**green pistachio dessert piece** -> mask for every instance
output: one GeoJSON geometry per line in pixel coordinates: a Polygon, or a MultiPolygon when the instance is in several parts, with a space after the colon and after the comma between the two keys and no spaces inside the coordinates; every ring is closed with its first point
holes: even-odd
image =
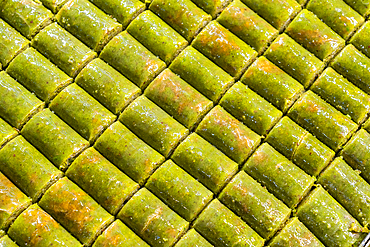
{"type": "Polygon", "coordinates": [[[341,205],[363,225],[370,225],[370,185],[355,171],[340,157],[337,157],[330,165],[320,176],[317,182],[323,186],[341,205]]]}
{"type": "Polygon", "coordinates": [[[267,136],[265,140],[279,152],[292,161],[299,167],[311,176],[317,176],[331,161],[335,155],[335,152],[319,141],[307,131],[295,123],[288,117],[285,116],[277,123],[267,136]]]}
{"type": "Polygon", "coordinates": [[[122,25],[115,21],[93,4],[86,0],[71,0],[64,5],[55,16],[59,24],[89,47],[98,52],[109,42],[109,40],[119,33],[122,29],[122,25]]]}
{"type": "Polygon", "coordinates": [[[200,119],[213,107],[213,103],[170,70],[166,69],[148,86],[144,93],[146,97],[147,97],[186,127],[192,129],[195,124],[199,123],[200,119]]]}
{"type": "Polygon", "coordinates": [[[104,107],[86,92],[76,84],[72,84],[60,92],[49,105],[50,109],[54,112],[83,137],[91,143],[93,143],[103,131],[115,121],[116,116],[104,107]]]}
{"type": "Polygon", "coordinates": [[[74,77],[79,73],[84,66],[97,56],[97,54],[91,50],[75,37],[71,34],[62,28],[56,23],[53,23],[45,28],[37,35],[36,35],[32,41],[32,46],[36,48],[42,54],[49,59],[61,69],[69,76],[74,77]]]}
{"type": "Polygon", "coordinates": [[[316,15],[306,9],[301,11],[295,19],[290,23],[285,32],[296,41],[323,61],[326,62],[330,59],[345,46],[345,40],[343,39],[329,27],[319,19],[316,15]]]}
{"type": "Polygon", "coordinates": [[[192,133],[178,146],[172,156],[172,160],[214,193],[218,193],[237,171],[238,169],[238,164],[234,162],[221,152],[201,137],[195,133],[192,133]]]}
{"type": "Polygon", "coordinates": [[[169,160],[159,167],[148,180],[145,187],[186,220],[191,222],[212,199],[213,193],[206,188],[199,182],[182,169],[176,165],[173,161],[169,160]]]}
{"type": "Polygon", "coordinates": [[[0,151],[0,165],[1,163],[0,171],[6,176],[19,188],[28,196],[32,198],[33,201],[37,201],[50,186],[62,177],[62,172],[60,171],[33,146],[25,140],[22,136],[18,136],[3,147],[0,151]]]}
{"type": "Polygon", "coordinates": [[[188,0],[153,0],[150,5],[149,9],[159,16],[163,20],[168,24],[180,34],[188,41],[192,40],[194,36],[198,34],[201,29],[210,21],[211,21],[212,17],[207,14],[201,9],[196,6],[192,1],[188,0]]]}
{"type": "Polygon", "coordinates": [[[315,178],[308,175],[286,158],[278,152],[267,143],[263,143],[247,161],[242,169],[269,190],[273,194],[291,208],[294,208],[306,195],[310,190],[313,185],[315,178]]]}
{"type": "Polygon", "coordinates": [[[301,46],[286,34],[281,34],[271,45],[266,51],[265,54],[266,58],[283,70],[292,77],[298,81],[306,88],[308,88],[317,76],[324,68],[324,63],[315,56],[301,46]]]}
{"type": "Polygon", "coordinates": [[[195,230],[192,227],[175,245],[175,247],[190,247],[188,246],[197,247],[210,247],[214,246],[212,245],[205,239],[195,230]]]}
{"type": "Polygon", "coordinates": [[[68,125],[48,109],[46,109],[35,115],[23,128],[21,134],[33,145],[40,150],[41,153],[47,158],[57,167],[62,170],[65,170],[69,165],[73,159],[89,146],[89,142],[84,139],[78,134],[68,125]]]}
{"type": "Polygon", "coordinates": [[[121,74],[98,58],[94,60],[81,70],[75,80],[76,83],[85,90],[102,104],[115,114],[119,114],[123,109],[141,93],[140,89],[121,74]]]}
{"type": "Polygon", "coordinates": [[[324,247],[324,245],[318,240],[314,234],[310,232],[304,224],[299,221],[297,217],[292,217],[285,226],[273,239],[268,246],[271,247],[292,246],[299,247],[324,247]]]}
{"type": "Polygon", "coordinates": [[[127,28],[128,33],[129,33],[136,39],[167,64],[168,64],[188,45],[187,41],[160,18],[150,11],[145,11],[136,18],[130,24],[127,28]]]}
{"type": "Polygon", "coordinates": [[[366,17],[370,14],[370,1],[368,0],[344,0],[347,4],[362,15],[366,17]]]}
{"type": "Polygon", "coordinates": [[[345,47],[333,60],[331,63],[331,65],[335,70],[346,78],[355,85],[361,89],[365,92],[369,94],[370,92],[370,59],[360,52],[354,46],[350,44],[345,47]]]}
{"type": "Polygon", "coordinates": [[[279,121],[283,114],[277,109],[264,99],[253,91],[240,82],[238,82],[232,86],[220,101],[220,105],[227,111],[240,121],[242,122],[258,134],[263,135],[267,134],[270,129],[279,121]]]}
{"type": "Polygon", "coordinates": [[[344,159],[352,168],[361,171],[360,175],[370,184],[370,134],[366,131],[364,129],[360,129],[351,139],[344,147],[341,153],[344,159]]]}
{"type": "Polygon", "coordinates": [[[247,69],[246,73],[242,76],[241,81],[253,90],[273,104],[276,107],[283,112],[286,112],[304,91],[304,87],[298,82],[287,74],[277,66],[275,65],[266,58],[261,56],[247,69]]]}
{"type": "Polygon", "coordinates": [[[261,236],[265,239],[270,239],[282,226],[289,217],[290,216],[291,210],[282,202],[272,195],[251,177],[241,170],[222,191],[219,196],[219,200],[239,216],[261,236]]]}
{"type": "Polygon", "coordinates": [[[215,63],[235,78],[239,78],[249,64],[250,65],[257,56],[257,52],[253,50],[250,46],[245,43],[235,35],[215,21],[212,21],[200,32],[192,42],[192,46],[198,50],[215,63]]]}
{"type": "Polygon", "coordinates": [[[56,221],[36,204],[33,204],[18,217],[9,229],[9,236],[15,240],[18,245],[22,247],[29,246],[38,247],[55,246],[78,247],[82,247],[82,245],[56,221]]]}
{"type": "Polygon", "coordinates": [[[261,137],[231,115],[220,106],[218,105],[207,114],[197,128],[195,133],[197,133],[212,144],[223,152],[229,157],[239,164],[241,164],[247,159],[260,143],[261,137]]]}
{"type": "Polygon", "coordinates": [[[333,107],[327,103],[317,95],[311,91],[307,91],[293,106],[288,112],[288,116],[301,126],[306,129],[326,145],[335,151],[339,151],[342,147],[357,129],[358,125],[353,122],[349,117],[345,116],[333,107]]]}
{"type": "Polygon", "coordinates": [[[193,2],[200,8],[212,16],[212,18],[215,18],[217,14],[218,14],[233,0],[190,0],[193,2]]]}
{"type": "Polygon", "coordinates": [[[278,34],[278,31],[262,18],[249,8],[245,5],[239,0],[235,0],[226,8],[225,8],[217,19],[220,24],[229,30],[249,45],[254,49],[260,54],[261,54],[278,34]]]}
{"type": "Polygon", "coordinates": [[[189,223],[183,219],[145,188],[143,188],[138,192],[127,202],[119,213],[118,217],[149,244],[154,247],[168,247],[173,245],[189,227],[189,223]]]}
{"type": "Polygon", "coordinates": [[[122,124],[120,122],[116,122],[108,128],[98,139],[95,144],[94,147],[111,162],[126,174],[132,179],[142,186],[147,179],[154,171],[157,168],[164,162],[165,158],[152,148],[145,143],[122,124]]]}
{"type": "Polygon", "coordinates": [[[11,240],[6,234],[5,236],[1,237],[0,238],[0,246],[9,247],[18,247],[18,245],[11,240]]]}
{"type": "Polygon", "coordinates": [[[366,94],[330,67],[324,71],[311,87],[310,89],[314,92],[320,96],[337,109],[345,115],[349,116],[352,120],[358,124],[363,123],[367,117],[367,115],[370,111],[370,96],[366,94]]]}
{"type": "Polygon", "coordinates": [[[364,25],[361,26],[358,30],[352,37],[349,42],[353,45],[364,54],[368,57],[370,57],[370,49],[369,45],[367,45],[370,41],[370,22],[367,21],[364,25]]]}
{"type": "Polygon", "coordinates": [[[29,41],[21,35],[7,23],[1,19],[0,20],[0,69],[1,67],[6,67],[10,61],[29,46],[29,41]]]}
{"type": "Polygon", "coordinates": [[[124,31],[112,39],[104,48],[100,54],[100,58],[116,69],[135,84],[142,89],[146,87],[166,66],[166,64],[148,50],[128,33],[124,31]]]}
{"type": "Polygon", "coordinates": [[[0,117],[2,118],[15,128],[21,129],[24,124],[36,113],[43,109],[44,103],[20,84],[18,83],[4,71],[0,71],[0,117]]]}
{"type": "Polygon", "coordinates": [[[233,78],[194,48],[189,46],[176,57],[173,61],[169,67],[170,69],[185,81],[192,86],[201,93],[214,102],[218,102],[220,98],[233,83],[234,82],[233,78]]]}
{"type": "Polygon", "coordinates": [[[175,120],[163,110],[154,103],[144,96],[140,96],[126,108],[118,119],[134,133],[159,152],[166,157],[170,155],[176,146],[186,137],[189,132],[190,131],[175,120]]]}
{"type": "Polygon", "coordinates": [[[65,3],[69,1],[70,0],[40,0],[44,6],[51,10],[55,15],[65,3]]]}
{"type": "Polygon", "coordinates": [[[13,60],[9,65],[6,71],[10,75],[30,91],[34,93],[39,98],[47,103],[49,103],[63,88],[72,83],[72,78],[71,78],[53,64],[46,58],[33,48],[32,47],[27,49],[16,57],[13,60]]]}
{"type": "MultiPolygon", "coordinates": [[[[356,31],[358,27],[362,25],[365,19],[342,0],[312,0],[307,4],[307,9],[311,11],[326,24],[333,30],[340,35],[345,39],[347,39],[356,31]]],[[[333,40],[330,40],[331,43],[333,40]]]]}
{"type": "Polygon", "coordinates": [[[104,208],[114,216],[122,206],[124,202],[138,190],[139,185],[129,178],[127,175],[122,172],[98,152],[93,148],[89,148],[80,155],[77,158],[71,165],[66,172],[66,176],[73,181],[96,200],[104,208]]]}
{"type": "Polygon", "coordinates": [[[41,199],[38,204],[57,221],[79,240],[84,246],[89,246],[96,238],[115,218],[106,211],[84,191],[66,177],[64,177],[48,189],[44,196],[41,199]]]}
{"type": "Polygon", "coordinates": [[[16,136],[17,136],[18,132],[15,128],[13,128],[5,121],[1,118],[0,119],[0,148],[4,146],[5,144],[16,136]]]}
{"type": "Polygon", "coordinates": [[[111,224],[97,239],[92,246],[93,247],[108,247],[114,245],[114,246],[129,247],[135,246],[136,247],[149,247],[149,245],[147,244],[139,237],[129,228],[119,220],[117,220],[111,224]]]}
{"type": "Polygon", "coordinates": [[[23,35],[30,39],[46,26],[50,24],[54,15],[47,9],[43,6],[41,2],[37,1],[29,0],[5,0],[0,2],[0,17],[4,19],[8,23],[12,26],[23,35]]]}
{"type": "Polygon", "coordinates": [[[260,16],[266,20],[273,26],[280,31],[283,31],[284,29],[290,21],[292,19],[297,15],[301,9],[301,7],[296,1],[292,0],[262,0],[258,1],[254,0],[243,0],[241,1],[254,11],[260,16]]]}
{"type": "Polygon", "coordinates": [[[320,186],[313,191],[307,197],[300,205],[297,210],[297,215],[300,221],[304,223],[310,231],[316,235],[321,242],[327,246],[342,246],[344,247],[357,246],[365,236],[366,229],[361,226],[343,207],[320,186]]]}
{"type": "Polygon", "coordinates": [[[370,134],[370,118],[364,123],[363,128],[366,129],[370,134]]]}
{"type": "Polygon", "coordinates": [[[109,15],[110,15],[120,23],[121,23],[123,28],[126,28],[131,21],[136,18],[139,14],[145,10],[145,4],[141,2],[138,0],[124,0],[126,1],[118,0],[90,0],[90,2],[91,2],[102,10],[109,15]]]}
{"type": "Polygon", "coordinates": [[[31,199],[28,197],[13,184],[9,179],[0,172],[0,229],[7,229],[12,222],[16,219],[21,212],[31,205],[31,199]]]}
{"type": "Polygon", "coordinates": [[[194,224],[194,228],[205,237],[208,241],[216,246],[232,246],[239,247],[243,246],[258,247],[263,246],[264,242],[263,238],[258,235],[257,233],[225,206],[216,199],[211,202],[195,221],[194,224]]]}

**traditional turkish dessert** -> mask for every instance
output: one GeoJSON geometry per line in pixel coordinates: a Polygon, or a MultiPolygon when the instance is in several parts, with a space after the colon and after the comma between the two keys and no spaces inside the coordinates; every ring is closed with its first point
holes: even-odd
{"type": "Polygon", "coordinates": [[[1,118],[0,119],[0,148],[4,146],[7,142],[14,138],[18,133],[16,129],[11,127],[8,123],[1,118]]]}
{"type": "Polygon", "coordinates": [[[212,18],[216,18],[214,17],[221,12],[232,0],[190,0],[193,2],[200,8],[212,16],[212,18]]]}
{"type": "Polygon", "coordinates": [[[0,237],[0,246],[13,247],[18,247],[18,245],[11,240],[7,235],[0,237]]]}
{"type": "Polygon", "coordinates": [[[369,38],[370,26],[370,22],[365,22],[359,29],[352,37],[349,42],[353,45],[360,51],[368,57],[370,56],[370,47],[367,45],[366,44],[370,42],[369,38]]]}
{"type": "Polygon", "coordinates": [[[57,13],[64,4],[70,0],[40,0],[44,6],[51,10],[54,14],[57,13]]]}
{"type": "Polygon", "coordinates": [[[194,229],[190,229],[175,245],[175,247],[186,247],[190,246],[199,247],[211,247],[214,245],[212,245],[205,239],[195,230],[194,229]]]}

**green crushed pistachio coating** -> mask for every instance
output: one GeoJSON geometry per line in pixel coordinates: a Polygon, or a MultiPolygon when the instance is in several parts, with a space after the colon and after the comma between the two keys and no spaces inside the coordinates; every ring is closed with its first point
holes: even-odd
{"type": "Polygon", "coordinates": [[[47,159],[34,147],[21,136],[18,136],[3,147],[0,151],[0,171],[6,176],[19,188],[28,196],[32,198],[33,201],[37,201],[48,188],[54,183],[61,178],[63,174],[47,159]]]}
{"type": "Polygon", "coordinates": [[[194,48],[189,45],[185,50],[180,53],[174,60],[169,67],[171,71],[175,73],[185,81],[192,86],[201,93],[214,102],[218,102],[220,98],[233,83],[234,82],[233,78],[194,48]]]}
{"type": "Polygon", "coordinates": [[[218,14],[233,0],[190,0],[193,2],[200,8],[212,16],[212,18],[215,18],[217,14],[218,14]]]}
{"type": "Polygon", "coordinates": [[[323,69],[325,64],[321,61],[315,56],[300,45],[286,34],[281,34],[271,45],[266,51],[265,54],[266,58],[283,70],[292,77],[301,83],[305,88],[309,87],[316,77],[323,69]]]}
{"type": "Polygon", "coordinates": [[[325,62],[329,60],[338,52],[345,46],[345,40],[343,39],[329,27],[319,19],[316,15],[306,9],[301,11],[295,19],[290,23],[285,32],[296,41],[323,61],[325,62]]]}
{"type": "Polygon", "coordinates": [[[331,67],[355,85],[361,89],[365,92],[369,94],[370,92],[370,59],[360,52],[354,46],[350,44],[345,47],[333,60],[331,63],[331,67]]]}
{"type": "Polygon", "coordinates": [[[122,25],[115,21],[93,4],[86,0],[70,0],[59,10],[55,17],[59,24],[89,47],[98,52],[108,43],[110,39],[119,33],[122,29],[122,25]]]}
{"type": "Polygon", "coordinates": [[[226,8],[225,8],[217,19],[220,24],[229,30],[254,49],[260,54],[261,54],[278,34],[278,31],[262,18],[245,5],[239,0],[235,0],[226,8]]]}
{"type": "Polygon", "coordinates": [[[313,136],[311,134],[295,123],[288,117],[283,117],[274,127],[267,136],[265,140],[278,151],[294,163],[308,174],[312,176],[318,176],[321,171],[330,163],[335,155],[335,152],[322,143],[313,136]]]}
{"type": "Polygon", "coordinates": [[[194,224],[194,228],[200,233],[209,241],[216,246],[229,246],[240,247],[244,246],[257,247],[262,247],[264,244],[264,240],[257,233],[225,206],[216,199],[211,202],[195,221],[194,224]]]}
{"type": "Polygon", "coordinates": [[[8,23],[12,26],[23,35],[30,39],[46,26],[52,22],[53,14],[47,9],[43,6],[41,2],[37,1],[29,0],[5,0],[0,2],[0,17],[4,19],[8,23]]]}
{"type": "Polygon", "coordinates": [[[129,228],[119,220],[117,220],[111,224],[97,239],[92,246],[93,247],[108,247],[114,245],[114,246],[129,247],[135,246],[136,247],[149,247],[149,245],[147,244],[139,237],[129,228]]]}
{"type": "Polygon", "coordinates": [[[189,223],[183,219],[145,188],[143,188],[138,192],[127,202],[117,216],[137,234],[153,247],[170,247],[176,242],[189,227],[189,223]]]}
{"type": "Polygon", "coordinates": [[[352,168],[361,171],[360,175],[370,184],[370,134],[362,128],[356,133],[344,147],[341,153],[344,159],[352,168]]]}
{"type": "Polygon", "coordinates": [[[67,230],[81,242],[85,246],[90,246],[97,236],[101,234],[102,230],[106,228],[115,218],[106,211],[84,191],[66,177],[64,177],[48,189],[44,196],[41,199],[38,204],[67,230]]]}
{"type": "Polygon", "coordinates": [[[242,122],[255,132],[260,135],[266,135],[271,128],[277,123],[282,116],[282,112],[277,109],[264,99],[246,86],[240,82],[238,82],[232,86],[220,101],[220,105],[227,111],[237,119],[242,122]]]}
{"type": "Polygon", "coordinates": [[[268,246],[271,247],[292,246],[299,247],[325,247],[317,238],[314,234],[310,232],[304,224],[299,221],[297,217],[292,217],[285,226],[272,240],[268,246]]]}
{"type": "Polygon", "coordinates": [[[235,78],[238,78],[253,61],[257,57],[257,52],[253,50],[250,46],[245,43],[235,35],[215,21],[212,21],[200,32],[192,42],[192,46],[198,50],[215,63],[235,78]]]}
{"type": "Polygon", "coordinates": [[[90,1],[106,13],[110,15],[119,22],[121,23],[123,28],[126,28],[131,21],[136,18],[139,14],[145,10],[145,4],[141,2],[138,0],[124,0],[126,1],[118,0],[90,0],[90,1]]]}
{"type": "Polygon", "coordinates": [[[144,96],[140,96],[126,108],[118,119],[134,133],[159,152],[166,157],[170,155],[174,149],[188,134],[189,130],[187,129],[169,115],[154,103],[144,96]]]}
{"type": "Polygon", "coordinates": [[[0,238],[0,246],[9,247],[18,247],[18,245],[11,240],[6,234],[5,236],[1,237],[0,238]]]}
{"type": "Polygon", "coordinates": [[[344,0],[347,4],[362,15],[366,17],[370,14],[370,1],[368,0],[344,0]]]}
{"type": "Polygon", "coordinates": [[[150,11],[145,11],[136,18],[130,24],[127,28],[128,33],[129,33],[152,52],[161,59],[168,65],[188,44],[186,40],[161,19],[152,12],[150,11]]]}
{"type": "Polygon", "coordinates": [[[104,48],[100,54],[100,58],[116,69],[143,90],[166,66],[166,64],[153,54],[139,42],[128,33],[124,31],[112,39],[104,48]]]}
{"type": "Polygon", "coordinates": [[[44,6],[51,10],[55,15],[65,3],[69,1],[70,0],[40,0],[44,6]]]}
{"type": "Polygon", "coordinates": [[[211,21],[212,17],[207,14],[201,9],[196,6],[191,0],[153,0],[150,5],[149,9],[159,16],[163,20],[180,34],[188,41],[192,40],[194,36],[198,34],[201,29],[210,21],[211,21]]]}
{"type": "Polygon", "coordinates": [[[361,26],[358,30],[352,37],[349,42],[353,45],[360,51],[368,57],[370,57],[370,48],[368,44],[370,43],[370,22],[366,21],[364,25],[361,26]]]}
{"type": "Polygon", "coordinates": [[[7,23],[1,19],[0,20],[0,68],[3,67],[7,66],[10,61],[29,46],[29,41],[21,35],[7,23]]]}
{"type": "Polygon", "coordinates": [[[288,116],[303,127],[329,147],[335,151],[338,151],[343,146],[356,130],[358,126],[349,117],[345,116],[317,95],[311,91],[307,91],[293,106],[288,112],[288,116]]]}
{"type": "MultiPolygon", "coordinates": [[[[340,35],[345,39],[347,39],[363,24],[364,18],[349,6],[342,0],[312,0],[307,4],[307,9],[311,11],[334,31],[340,35]]],[[[329,42],[333,42],[330,39],[329,42]]]]}
{"type": "Polygon", "coordinates": [[[31,92],[35,93],[36,96],[47,103],[49,103],[63,88],[72,83],[72,78],[71,78],[53,64],[46,58],[33,48],[28,48],[23,52],[16,57],[9,65],[6,72],[14,78],[31,92]]]}
{"type": "Polygon", "coordinates": [[[280,31],[282,31],[294,16],[301,10],[301,6],[297,2],[293,0],[257,0],[259,1],[253,0],[240,0],[259,15],[266,20],[273,26],[280,31]]]}
{"type": "Polygon", "coordinates": [[[370,224],[370,185],[355,171],[340,157],[337,157],[330,165],[320,176],[317,182],[323,186],[341,205],[363,225],[365,226],[370,224]]]}
{"type": "Polygon", "coordinates": [[[261,137],[246,126],[241,122],[236,119],[227,112],[220,106],[218,105],[209,112],[203,119],[196,129],[196,133],[201,136],[223,152],[229,157],[239,164],[242,164],[251,154],[261,142],[261,137]]]}
{"type": "Polygon", "coordinates": [[[97,56],[97,54],[91,50],[75,37],[71,34],[62,28],[56,23],[53,23],[42,30],[36,35],[32,41],[32,46],[34,47],[41,53],[55,64],[69,76],[74,77],[80,72],[82,68],[97,56]]]}
{"type": "Polygon", "coordinates": [[[5,71],[0,71],[0,117],[9,123],[9,124],[18,129],[21,129],[24,124],[36,113],[42,110],[45,104],[41,101],[34,95],[8,75],[5,71]]]}
{"type": "Polygon", "coordinates": [[[155,172],[148,180],[145,187],[186,220],[190,222],[193,220],[212,199],[213,193],[206,188],[194,178],[170,160],[159,167],[155,172]]]}
{"type": "Polygon", "coordinates": [[[71,84],[56,96],[49,106],[52,111],[54,112],[77,132],[91,143],[95,141],[103,131],[115,121],[117,117],[104,107],[86,92],[76,84],[71,84]]]}
{"type": "Polygon", "coordinates": [[[358,245],[366,235],[366,229],[361,226],[343,207],[320,186],[314,189],[303,202],[299,206],[296,213],[300,221],[304,223],[307,227],[321,242],[327,246],[339,246],[343,247],[358,246],[358,245]]]}
{"type": "Polygon", "coordinates": [[[5,121],[1,118],[0,119],[0,148],[4,146],[7,142],[14,138],[18,133],[18,131],[14,128],[13,128],[5,121]]]}
{"type": "Polygon", "coordinates": [[[188,246],[197,247],[210,247],[214,246],[212,245],[205,239],[195,230],[192,227],[175,245],[175,247],[190,247],[188,246]]]}
{"type": "Polygon", "coordinates": [[[273,194],[291,208],[294,208],[306,195],[309,192],[315,181],[315,178],[308,175],[286,158],[278,152],[267,143],[263,143],[247,161],[243,168],[244,171],[264,186],[273,194]]]}
{"type": "Polygon", "coordinates": [[[66,172],[66,176],[73,181],[96,200],[104,208],[114,216],[122,206],[125,201],[130,197],[139,189],[139,185],[132,180],[125,174],[122,172],[98,152],[93,148],[89,148],[80,155],[77,158],[71,165],[66,172]]]}
{"type": "Polygon", "coordinates": [[[33,145],[40,150],[41,153],[47,158],[57,167],[62,170],[66,169],[74,158],[89,146],[89,142],[84,139],[78,134],[68,125],[48,109],[45,109],[33,117],[22,129],[21,134],[33,145]]]}
{"type": "Polygon", "coordinates": [[[117,71],[98,58],[89,63],[78,75],[75,80],[76,83],[85,90],[102,104],[115,114],[119,114],[123,109],[141,93],[141,90],[117,71]]]}
{"type": "Polygon", "coordinates": [[[352,120],[358,124],[363,123],[367,117],[367,116],[370,111],[370,96],[366,94],[330,67],[324,71],[311,87],[310,89],[324,99],[345,115],[349,116],[352,120]]]}
{"type": "Polygon", "coordinates": [[[56,221],[36,204],[33,204],[20,215],[15,221],[12,225],[9,230],[9,236],[15,240],[18,245],[23,246],[43,247],[52,246],[80,247],[82,247],[82,245],[56,221]]]}
{"type": "Polygon", "coordinates": [[[304,91],[304,89],[302,85],[278,67],[271,62],[265,57],[261,56],[247,69],[246,73],[242,76],[241,81],[253,90],[273,104],[276,107],[283,112],[286,112],[304,91]]]}
{"type": "Polygon", "coordinates": [[[190,129],[199,122],[202,117],[213,107],[213,103],[170,70],[166,69],[148,86],[144,93],[146,97],[147,97],[163,109],[170,115],[173,117],[186,127],[190,129]]]}
{"type": "Polygon", "coordinates": [[[233,161],[201,137],[195,133],[192,133],[178,146],[172,156],[172,160],[209,189],[215,193],[219,192],[238,170],[238,164],[233,161]]]}
{"type": "Polygon", "coordinates": [[[132,179],[141,185],[143,185],[149,176],[164,162],[165,158],[152,148],[140,139],[122,124],[120,122],[116,122],[108,128],[98,139],[95,144],[94,147],[111,162],[126,174],[132,179]]]}
{"type": "Polygon", "coordinates": [[[31,199],[28,197],[18,188],[4,175],[0,171],[0,229],[7,229],[11,223],[15,220],[22,211],[31,205],[31,199]]]}
{"type": "Polygon", "coordinates": [[[364,123],[363,128],[366,129],[370,134],[370,118],[364,123]]]}
{"type": "Polygon", "coordinates": [[[270,239],[283,225],[290,215],[291,211],[285,204],[272,195],[251,177],[241,170],[222,191],[219,196],[219,200],[239,216],[261,236],[266,239],[270,239]]]}

